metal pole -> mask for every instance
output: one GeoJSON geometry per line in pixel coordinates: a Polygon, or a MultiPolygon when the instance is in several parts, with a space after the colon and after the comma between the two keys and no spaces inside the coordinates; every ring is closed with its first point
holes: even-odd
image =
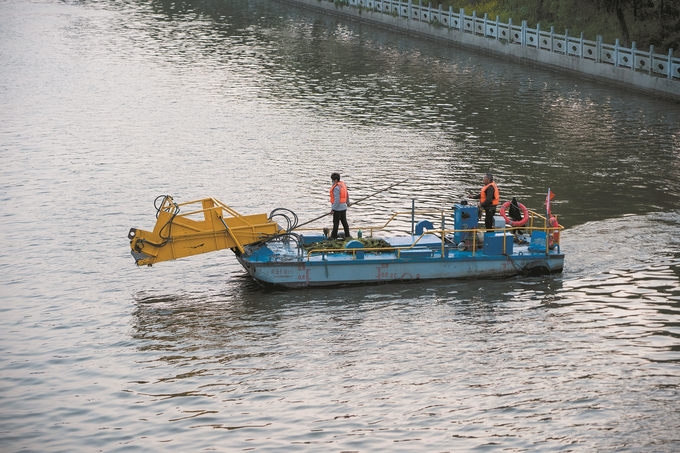
{"type": "MultiPolygon", "coordinates": [[[[353,206],[369,198],[385,191],[397,185],[402,184],[408,180],[408,178],[404,180],[393,184],[383,189],[377,191],[363,198],[350,204],[353,206]]],[[[326,213],[319,216],[313,219],[298,225],[294,228],[296,229],[320,219],[326,216],[331,214],[330,212],[326,212],[326,213]]]]}

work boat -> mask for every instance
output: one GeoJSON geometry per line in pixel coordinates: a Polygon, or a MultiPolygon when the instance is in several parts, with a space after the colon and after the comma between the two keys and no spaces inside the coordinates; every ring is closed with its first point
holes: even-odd
{"type": "MultiPolygon", "coordinates": [[[[489,230],[479,227],[478,207],[462,201],[450,210],[396,212],[383,226],[366,226],[354,231],[356,238],[330,241],[322,229],[303,229],[298,227],[296,214],[280,207],[269,214],[242,215],[213,198],[178,204],[169,196],[161,196],[155,202],[157,222],[152,232],[132,228],[129,233],[130,245],[137,265],[152,265],[158,262],[230,248],[240,263],[253,278],[264,284],[288,287],[298,287],[422,280],[504,277],[520,274],[549,274],[563,271],[564,257],[559,244],[562,227],[547,209],[545,217],[519,204],[523,213],[521,221],[512,220],[505,214],[511,202],[503,203],[499,215],[494,218],[496,228],[489,230]],[[394,231],[405,215],[411,217],[411,232],[394,231]],[[453,220],[453,229],[446,226],[453,220]],[[416,216],[424,218],[416,222],[416,216]]],[[[401,226],[409,224],[402,220],[401,226]]]]}

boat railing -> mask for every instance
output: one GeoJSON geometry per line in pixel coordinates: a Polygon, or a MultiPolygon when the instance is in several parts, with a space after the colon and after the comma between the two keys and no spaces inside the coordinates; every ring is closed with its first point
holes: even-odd
{"type": "MultiPolygon", "coordinates": [[[[417,237],[411,245],[407,246],[333,249],[324,248],[312,249],[307,252],[307,261],[311,258],[312,254],[327,254],[336,253],[351,254],[355,260],[357,252],[369,252],[384,253],[390,251],[396,252],[397,258],[401,258],[401,252],[405,250],[419,249],[423,247],[419,243],[425,235],[432,234],[439,235],[441,239],[441,257],[445,256],[448,247],[457,247],[457,244],[453,244],[446,238],[456,233],[471,233],[472,241],[472,255],[474,256],[478,248],[479,239],[476,234],[489,232],[511,234],[518,230],[533,232],[538,231],[545,233],[546,243],[545,254],[549,254],[550,250],[556,246],[559,252],[560,242],[560,235],[552,235],[556,230],[560,231],[565,228],[560,225],[553,227],[548,226],[548,218],[529,209],[530,218],[525,225],[514,227],[490,229],[481,228],[463,229],[445,229],[445,214],[454,212],[453,210],[428,210],[423,211],[410,211],[396,212],[383,226],[365,226],[360,229],[370,232],[368,237],[372,237],[374,232],[387,229],[388,225],[400,215],[427,214],[441,216],[442,228],[425,230],[417,237]],[[555,237],[554,243],[550,244],[550,237],[555,237]],[[542,224],[542,226],[535,226],[535,224],[542,224]]],[[[503,254],[506,254],[506,241],[503,240],[503,254]]]]}
{"type": "MultiPolygon", "coordinates": [[[[410,216],[413,218],[417,215],[420,216],[427,216],[430,218],[437,218],[441,221],[442,229],[445,229],[447,214],[453,214],[455,210],[414,210],[406,211],[395,212],[383,225],[377,226],[365,226],[354,228],[357,229],[361,229],[364,231],[368,231],[370,238],[374,232],[388,229],[393,222],[396,222],[397,218],[401,216],[410,216]]],[[[534,227],[535,222],[542,221],[546,229],[547,227],[548,219],[544,216],[534,211],[528,210],[530,218],[525,229],[534,227]]],[[[412,219],[412,225],[414,222],[412,219]]]]}

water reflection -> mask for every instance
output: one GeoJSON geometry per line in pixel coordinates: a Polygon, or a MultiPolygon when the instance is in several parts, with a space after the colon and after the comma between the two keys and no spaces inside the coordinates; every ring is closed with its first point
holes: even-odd
{"type": "Polygon", "coordinates": [[[678,114],[675,105],[450,48],[265,0],[206,3],[120,2],[0,2],[0,49],[3,149],[0,168],[3,196],[2,305],[2,448],[13,450],[131,449],[181,451],[266,448],[282,452],[316,444],[344,451],[437,451],[486,449],[677,451],[678,326],[678,114]],[[505,194],[516,194],[530,207],[540,208],[548,185],[557,193],[558,212],[570,228],[563,236],[569,254],[564,275],[541,279],[449,281],[295,291],[267,291],[256,285],[226,252],[172,262],[149,269],[133,269],[126,238],[129,227],[147,228],[153,220],[152,198],[168,192],[182,202],[213,195],[246,215],[288,206],[306,220],[327,211],[328,170],[339,166],[358,198],[409,176],[408,182],[351,211],[353,226],[383,222],[396,210],[407,210],[414,196],[418,207],[444,207],[480,186],[480,174],[493,169],[505,194]]]}
{"type": "Polygon", "coordinates": [[[680,348],[680,331],[678,323],[675,319],[680,313],[680,262],[677,258],[652,265],[642,265],[627,269],[608,271],[596,276],[567,281],[559,294],[560,298],[576,302],[580,305],[579,310],[590,311],[599,315],[598,327],[607,330],[605,337],[612,345],[633,350],[637,356],[653,362],[680,362],[680,356],[676,355],[680,348]]]}
{"type": "Polygon", "coordinates": [[[456,198],[478,188],[480,173],[494,172],[504,195],[513,196],[538,209],[548,187],[555,191],[563,225],[573,226],[598,218],[674,209],[680,195],[678,127],[680,118],[674,104],[634,94],[622,95],[608,87],[533,68],[512,71],[513,64],[463,50],[420,41],[353,22],[271,2],[184,2],[156,1],[149,4],[164,22],[152,27],[150,36],[170,63],[200,68],[210,65],[215,72],[237,71],[238,76],[215,81],[217,90],[238,90],[244,95],[316,118],[333,129],[350,125],[366,136],[378,134],[396,142],[406,129],[436,142],[437,147],[418,151],[416,166],[400,158],[366,154],[360,141],[345,151],[353,158],[372,159],[386,169],[392,167],[398,176],[416,175],[424,189],[424,203],[434,205],[451,204],[451,190],[456,198]]]}
{"type": "Polygon", "coordinates": [[[129,384],[128,389],[156,410],[161,401],[170,400],[173,408],[162,415],[170,422],[189,421],[192,429],[250,429],[248,435],[256,444],[272,438],[291,446],[311,442],[337,444],[340,449],[352,448],[348,438],[360,431],[374,436],[362,439],[353,448],[386,447],[386,442],[409,441],[411,449],[434,443],[440,448],[453,437],[461,441],[461,448],[471,449],[493,442],[510,449],[521,449],[538,440],[553,449],[565,444],[601,442],[604,450],[624,442],[645,449],[648,440],[633,433],[652,428],[662,442],[672,442],[671,431],[652,425],[644,414],[651,410],[670,410],[678,381],[670,366],[678,363],[680,299],[680,260],[610,271],[600,275],[569,279],[552,278],[510,279],[479,282],[433,282],[346,288],[336,292],[310,291],[265,292],[252,288],[241,291],[236,298],[147,295],[137,297],[132,335],[141,344],[139,352],[148,358],[139,363],[139,375],[156,377],[129,384]],[[287,422],[292,413],[290,422],[314,427],[314,436],[307,431],[300,440],[293,429],[276,429],[287,422]],[[639,399],[629,392],[631,384],[643,392],[657,392],[655,402],[639,399]],[[615,435],[605,442],[590,426],[614,427],[615,435]],[[541,426],[547,423],[554,427],[549,436],[541,426]],[[437,429],[443,438],[428,432],[437,429]]]}
{"type": "Polygon", "coordinates": [[[267,326],[266,335],[275,335],[282,328],[280,324],[335,311],[348,315],[387,309],[414,309],[423,304],[444,305],[456,310],[465,318],[475,318],[480,308],[484,316],[518,300],[534,304],[539,309],[543,303],[553,301],[562,287],[562,279],[546,277],[501,279],[482,282],[463,280],[439,280],[422,282],[345,286],[332,291],[321,288],[311,288],[299,291],[258,286],[249,276],[233,284],[237,291],[226,294],[185,294],[174,292],[170,294],[159,294],[155,291],[140,293],[135,297],[136,308],[133,314],[134,335],[139,339],[172,338],[183,344],[192,339],[198,342],[224,340],[226,344],[243,334],[239,341],[248,339],[248,326],[267,326]],[[175,334],[176,328],[187,329],[180,334],[175,334]]]}
{"type": "MultiPolygon", "coordinates": [[[[270,354],[269,345],[286,342],[290,332],[313,325],[322,330],[336,319],[342,319],[340,330],[360,329],[366,319],[379,313],[388,319],[396,319],[397,324],[410,323],[409,317],[422,318],[421,310],[439,311],[442,317],[435,322],[463,322],[472,325],[496,324],[518,309],[559,311],[569,307],[590,316],[609,316],[610,311],[629,310],[627,315],[620,314],[622,324],[639,327],[635,339],[654,334],[677,338],[675,319],[678,314],[680,295],[679,272],[680,239],[677,234],[680,217],[676,214],[664,213],[653,216],[632,216],[587,224],[573,228],[562,246],[570,250],[564,275],[539,278],[519,277],[487,281],[465,280],[442,280],[382,285],[362,285],[329,289],[317,288],[295,291],[261,287],[232,262],[228,286],[222,290],[189,292],[148,290],[137,294],[133,316],[134,338],[152,342],[143,348],[169,353],[155,359],[188,365],[197,349],[212,354],[216,351],[228,351],[237,358],[270,354]],[[659,320],[668,313],[672,314],[670,322],[659,320]],[[650,322],[636,321],[639,316],[650,322]]],[[[597,328],[617,328],[616,322],[601,326],[595,321],[597,328]]],[[[602,332],[603,337],[614,338],[616,333],[602,332]]],[[[199,268],[196,278],[201,280],[199,268]]]]}

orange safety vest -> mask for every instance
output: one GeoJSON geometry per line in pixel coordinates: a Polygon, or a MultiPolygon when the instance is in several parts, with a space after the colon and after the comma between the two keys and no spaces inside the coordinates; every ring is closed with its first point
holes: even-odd
{"type": "Polygon", "coordinates": [[[334,185],[333,186],[330,190],[330,201],[332,205],[335,202],[334,197],[334,190],[336,186],[340,186],[340,198],[339,202],[342,203],[346,203],[348,198],[348,191],[346,186],[344,182],[340,181],[334,185]]]}
{"type": "Polygon", "coordinates": [[[486,191],[489,186],[493,186],[495,191],[495,194],[492,203],[494,206],[499,204],[499,191],[497,186],[495,182],[491,182],[482,188],[481,193],[481,197],[480,202],[483,203],[486,201],[486,191]]]}

